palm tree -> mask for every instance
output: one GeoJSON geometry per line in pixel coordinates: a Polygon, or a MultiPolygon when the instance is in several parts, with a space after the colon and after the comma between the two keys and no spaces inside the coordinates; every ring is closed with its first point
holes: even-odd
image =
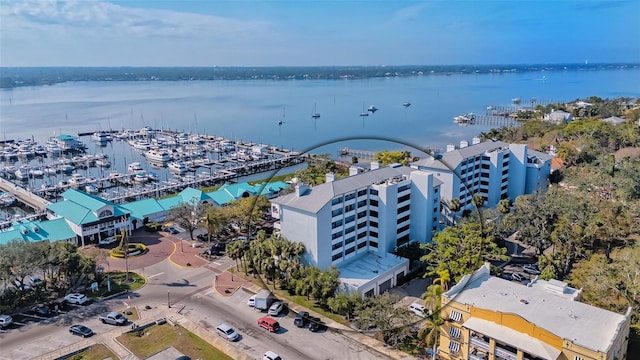
{"type": "Polygon", "coordinates": [[[231,259],[236,261],[236,267],[238,272],[239,270],[238,263],[238,259],[240,259],[242,263],[242,258],[244,257],[246,249],[245,250],[245,245],[243,241],[235,241],[226,245],[226,253],[231,259]]]}
{"type": "Polygon", "coordinates": [[[459,210],[460,212],[461,207],[462,207],[460,199],[456,198],[452,198],[454,199],[451,199],[448,205],[448,207],[450,211],[453,215],[452,216],[452,222],[455,227],[455,225],[456,215],[459,210]]]}
{"type": "Polygon", "coordinates": [[[212,234],[218,233],[224,229],[228,226],[229,220],[226,211],[219,207],[215,206],[211,206],[206,209],[204,217],[200,218],[200,222],[204,225],[207,230],[208,240],[210,243],[212,234]]]}
{"type": "Polygon", "coordinates": [[[427,291],[422,296],[425,300],[425,306],[430,309],[430,313],[419,332],[419,337],[422,338],[427,346],[432,346],[435,353],[439,338],[439,332],[441,325],[445,322],[440,318],[441,306],[441,300],[446,284],[445,280],[449,275],[447,269],[438,273],[440,277],[434,280],[434,284],[427,288],[427,291]],[[436,280],[440,284],[435,284],[436,280]]]}
{"type": "Polygon", "coordinates": [[[511,201],[508,199],[503,199],[498,202],[498,206],[497,209],[501,214],[505,215],[509,213],[510,211],[511,205],[511,201]]]}

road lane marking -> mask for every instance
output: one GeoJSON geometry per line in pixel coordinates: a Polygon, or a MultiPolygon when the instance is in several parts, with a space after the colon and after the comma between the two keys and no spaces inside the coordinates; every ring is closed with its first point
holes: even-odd
{"type": "Polygon", "coordinates": [[[159,273],[146,277],[148,278],[151,278],[162,275],[165,273],[163,272],[159,273]]]}

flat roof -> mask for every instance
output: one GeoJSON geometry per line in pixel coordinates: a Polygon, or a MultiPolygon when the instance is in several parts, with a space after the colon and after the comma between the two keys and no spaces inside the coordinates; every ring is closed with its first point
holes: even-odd
{"type": "Polygon", "coordinates": [[[354,260],[339,264],[337,267],[340,272],[339,279],[343,283],[357,287],[361,286],[378,277],[385,275],[388,271],[392,270],[406,263],[408,265],[408,259],[389,253],[382,257],[369,251],[361,255],[359,253],[354,260]]]}
{"type": "Polygon", "coordinates": [[[467,275],[456,285],[443,295],[455,302],[503,313],[512,313],[566,340],[595,351],[607,352],[616,336],[622,323],[626,320],[626,316],[573,300],[577,294],[577,290],[568,287],[562,290],[563,282],[538,280],[528,286],[489,275],[489,264],[485,265],[471,275],[467,275]],[[520,301],[525,300],[526,304],[520,301]]]}

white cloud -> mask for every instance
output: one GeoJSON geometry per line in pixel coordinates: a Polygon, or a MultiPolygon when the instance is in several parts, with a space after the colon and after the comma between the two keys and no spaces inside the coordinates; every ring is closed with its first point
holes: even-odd
{"type": "Polygon", "coordinates": [[[264,34],[269,31],[269,25],[265,23],[244,21],[215,16],[181,12],[168,10],[130,8],[102,1],[84,0],[59,1],[55,0],[28,0],[17,2],[6,2],[0,9],[0,17],[2,21],[2,38],[24,38],[41,32],[62,31],[66,34],[120,36],[149,37],[147,36],[176,37],[201,36],[216,37],[232,37],[246,38],[253,37],[258,34],[264,34]]]}

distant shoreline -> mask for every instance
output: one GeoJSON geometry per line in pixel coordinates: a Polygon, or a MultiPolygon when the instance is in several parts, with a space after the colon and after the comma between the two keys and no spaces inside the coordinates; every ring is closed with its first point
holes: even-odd
{"type": "Polygon", "coordinates": [[[301,66],[261,67],[95,67],[0,67],[0,88],[8,89],[26,86],[38,86],[51,85],[69,82],[94,81],[205,81],[260,80],[283,81],[308,80],[357,80],[373,78],[398,77],[468,75],[521,73],[526,72],[587,71],[620,70],[640,70],[640,63],[597,63],[595,64],[536,64],[514,65],[413,65],[391,66],[301,66]]]}

